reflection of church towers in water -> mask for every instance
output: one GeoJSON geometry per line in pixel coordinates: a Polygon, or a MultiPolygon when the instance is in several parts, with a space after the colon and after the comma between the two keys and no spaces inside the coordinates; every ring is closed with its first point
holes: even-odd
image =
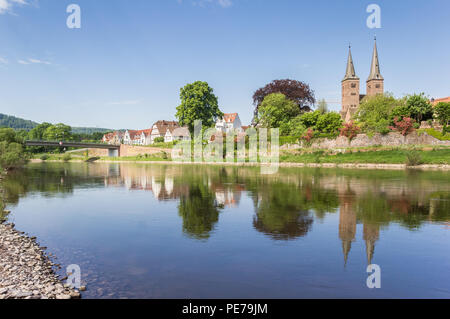
{"type": "Polygon", "coordinates": [[[339,235],[340,240],[341,238],[344,256],[345,266],[347,264],[348,256],[351,249],[351,245],[355,238],[356,234],[356,212],[352,208],[352,204],[349,200],[345,199],[341,205],[340,210],[339,235]]]}
{"type": "Polygon", "coordinates": [[[363,227],[363,238],[365,241],[366,245],[366,249],[367,261],[369,265],[372,264],[372,260],[374,255],[375,246],[375,242],[379,239],[379,226],[374,224],[369,224],[365,223],[363,227]]]}
{"type": "MultiPolygon", "coordinates": [[[[357,216],[351,199],[344,197],[342,200],[340,208],[339,231],[339,238],[341,238],[344,257],[344,263],[347,264],[348,258],[352,243],[355,240],[356,234],[357,216]]],[[[375,246],[376,241],[379,239],[379,226],[376,224],[363,223],[363,240],[365,241],[367,261],[369,265],[372,264],[372,260],[374,256],[375,246]]]]}

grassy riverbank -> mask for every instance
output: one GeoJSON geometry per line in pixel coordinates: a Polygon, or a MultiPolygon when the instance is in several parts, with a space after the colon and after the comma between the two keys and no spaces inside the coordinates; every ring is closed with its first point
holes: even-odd
{"type": "MultiPolygon", "coordinates": [[[[409,147],[381,147],[361,148],[334,150],[319,150],[315,149],[285,150],[280,152],[280,163],[309,164],[389,164],[413,166],[424,165],[450,165],[450,147],[436,147],[426,146],[413,148],[409,147]]],[[[171,157],[169,153],[162,152],[151,155],[143,155],[128,157],[101,157],[97,161],[106,162],[171,162],[171,157]]],[[[88,158],[81,156],[68,156],[64,154],[52,154],[44,157],[42,154],[35,157],[36,160],[76,162],[84,161],[88,158]]]]}
{"type": "Polygon", "coordinates": [[[289,163],[323,163],[346,164],[406,164],[412,166],[424,164],[450,165],[450,148],[437,148],[435,149],[422,149],[418,150],[412,149],[366,149],[344,150],[343,152],[333,153],[321,150],[301,151],[291,151],[283,152],[280,157],[280,162],[289,163]]]}

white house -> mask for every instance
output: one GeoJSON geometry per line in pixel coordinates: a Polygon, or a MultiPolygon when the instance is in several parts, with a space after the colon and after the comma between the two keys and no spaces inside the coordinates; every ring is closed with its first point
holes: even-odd
{"type": "Polygon", "coordinates": [[[174,127],[172,126],[167,128],[165,136],[165,141],[166,143],[176,141],[185,141],[190,140],[190,133],[188,128],[186,127],[174,127]]]}
{"type": "Polygon", "coordinates": [[[216,128],[217,130],[222,132],[227,133],[234,131],[241,132],[242,130],[242,124],[240,119],[238,113],[225,113],[222,119],[217,120],[216,124],[216,128]]]}
{"type": "Polygon", "coordinates": [[[151,144],[151,137],[152,129],[147,129],[145,130],[127,130],[124,135],[123,139],[123,143],[125,144],[132,145],[147,145],[151,144]]]}
{"type": "Polygon", "coordinates": [[[178,122],[172,121],[158,121],[153,125],[151,135],[151,143],[153,144],[156,138],[163,137],[165,140],[165,138],[168,128],[173,129],[179,127],[178,122]]]}
{"type": "Polygon", "coordinates": [[[126,130],[123,137],[123,144],[132,145],[135,139],[135,138],[137,131],[138,130],[126,130]]]}

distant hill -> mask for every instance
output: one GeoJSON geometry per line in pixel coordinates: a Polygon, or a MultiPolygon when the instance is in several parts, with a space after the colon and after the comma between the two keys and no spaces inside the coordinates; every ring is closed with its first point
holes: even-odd
{"type": "MultiPolygon", "coordinates": [[[[39,123],[28,120],[23,119],[8,115],[2,114],[0,112],[0,127],[7,127],[12,128],[16,130],[25,130],[29,131],[38,125],[39,123]]],[[[98,132],[103,133],[113,131],[113,130],[105,128],[83,127],[72,127],[72,132],[76,134],[90,134],[98,132]]]]}
{"type": "Polygon", "coordinates": [[[28,131],[32,129],[38,125],[38,123],[28,120],[26,120],[12,116],[7,115],[3,114],[0,113],[0,127],[7,127],[12,128],[18,130],[26,130],[28,131]]]}
{"type": "Polygon", "coordinates": [[[102,128],[86,127],[72,127],[72,132],[75,134],[91,134],[99,132],[100,133],[105,133],[115,131],[111,129],[102,128]]]}

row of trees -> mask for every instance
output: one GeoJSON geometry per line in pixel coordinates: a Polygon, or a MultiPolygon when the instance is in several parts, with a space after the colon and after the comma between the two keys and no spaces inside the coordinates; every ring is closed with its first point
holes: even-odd
{"type": "Polygon", "coordinates": [[[256,92],[254,96],[255,110],[255,118],[253,122],[260,126],[272,128],[280,128],[281,135],[302,137],[309,141],[312,137],[332,137],[340,134],[354,136],[358,131],[369,134],[378,133],[386,134],[391,131],[399,131],[405,135],[415,128],[419,128],[422,121],[428,121],[431,125],[435,119],[444,127],[443,134],[447,132],[450,119],[450,103],[440,103],[433,107],[428,99],[423,93],[411,95],[398,99],[389,93],[369,97],[365,97],[353,118],[351,125],[343,125],[340,114],[336,112],[328,112],[328,107],[324,100],[319,101],[315,112],[310,111],[315,102],[314,93],[306,83],[290,80],[279,80],[271,83],[256,92]]]}
{"type": "Polygon", "coordinates": [[[422,121],[427,121],[432,122],[435,118],[444,128],[444,134],[447,129],[450,119],[450,103],[440,103],[434,107],[430,103],[428,98],[423,94],[418,94],[410,95],[397,99],[390,93],[368,97],[363,100],[354,118],[360,126],[363,131],[369,133],[380,133],[385,134],[392,130],[399,122],[411,123],[414,128],[419,128],[422,121]]]}

